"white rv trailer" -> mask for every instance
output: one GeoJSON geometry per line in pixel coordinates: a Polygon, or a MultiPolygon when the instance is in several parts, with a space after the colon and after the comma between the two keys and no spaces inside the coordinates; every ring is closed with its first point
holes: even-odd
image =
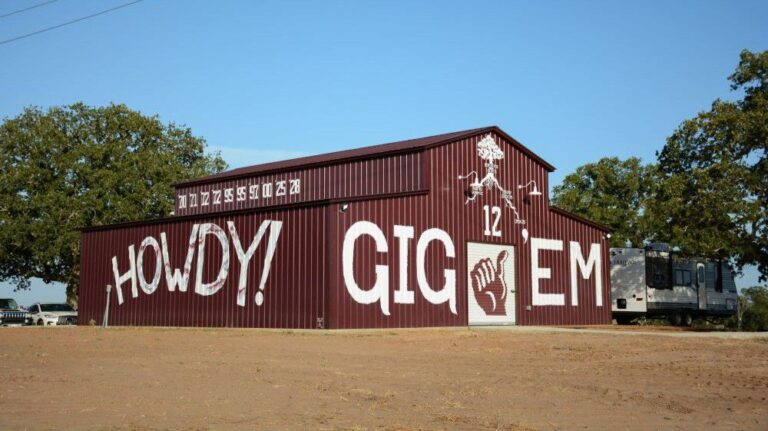
{"type": "Polygon", "coordinates": [[[612,313],[618,323],[627,323],[636,318],[646,316],[650,317],[659,316],[668,317],[673,324],[687,326],[691,324],[694,318],[716,316],[728,317],[736,313],[737,291],[730,266],[724,261],[699,258],[679,258],[673,255],[668,244],[651,244],[644,249],[636,248],[611,248],[612,313]]]}

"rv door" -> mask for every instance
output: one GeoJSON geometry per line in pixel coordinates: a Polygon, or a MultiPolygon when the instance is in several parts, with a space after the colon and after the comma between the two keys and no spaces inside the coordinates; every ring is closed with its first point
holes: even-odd
{"type": "Polygon", "coordinates": [[[706,283],[705,274],[706,276],[705,265],[702,263],[697,263],[697,275],[698,297],[698,308],[701,310],[706,310],[707,306],[706,283]]]}

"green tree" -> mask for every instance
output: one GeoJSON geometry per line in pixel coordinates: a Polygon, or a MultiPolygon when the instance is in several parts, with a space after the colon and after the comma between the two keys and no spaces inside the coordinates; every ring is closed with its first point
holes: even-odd
{"type": "Polygon", "coordinates": [[[716,100],[709,111],[699,113],[695,118],[684,121],[668,139],[664,148],[657,154],[661,178],[658,192],[648,207],[648,218],[655,239],[677,244],[686,255],[718,256],[730,258],[739,269],[748,264],[756,264],[763,280],[768,279],[768,112],[768,52],[756,53],[743,50],[737,70],[729,77],[732,90],[738,91],[743,97],[735,102],[716,100]]]}
{"type": "Polygon", "coordinates": [[[640,159],[633,157],[623,161],[614,157],[601,159],[597,162],[581,166],[573,173],[565,177],[562,184],[554,187],[552,200],[555,205],[588,219],[607,226],[612,230],[610,242],[612,246],[625,246],[626,241],[641,247],[648,234],[643,217],[648,199],[653,195],[655,188],[655,165],[644,166],[640,159]]]}
{"type": "Polygon", "coordinates": [[[173,182],[221,171],[227,166],[218,154],[205,154],[205,140],[193,135],[189,128],[159,122],[158,117],[147,117],[122,105],[91,107],[79,103],[69,106],[48,109],[28,108],[16,118],[6,118],[0,126],[0,281],[10,281],[19,289],[29,288],[30,278],[39,278],[48,283],[54,281],[66,284],[68,301],[75,302],[78,294],[80,247],[80,228],[136,220],[156,218],[168,215],[173,209],[173,182]]]}
{"type": "Polygon", "coordinates": [[[742,319],[742,328],[751,331],[768,331],[768,287],[758,286],[742,289],[740,296],[740,300],[743,297],[746,304],[742,319]]]}

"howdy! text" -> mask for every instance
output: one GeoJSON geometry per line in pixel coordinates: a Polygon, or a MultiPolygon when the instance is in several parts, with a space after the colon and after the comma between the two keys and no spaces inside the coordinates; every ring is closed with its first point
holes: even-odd
{"type": "Polygon", "coordinates": [[[231,220],[227,222],[229,238],[223,228],[213,223],[193,224],[190,234],[183,269],[171,268],[166,232],[161,232],[159,242],[154,236],[147,236],[141,243],[137,253],[133,243],[128,248],[128,270],[121,274],[117,255],[111,258],[118,303],[122,304],[124,300],[122,284],[130,282],[132,298],[138,298],[139,289],[149,296],[158,289],[163,278],[170,293],[177,289],[181,292],[186,292],[189,285],[194,256],[197,251],[196,274],[194,292],[202,296],[210,296],[219,291],[225,283],[229,273],[230,259],[230,238],[240,265],[237,301],[238,306],[245,306],[249,263],[264,237],[267,236],[266,247],[259,285],[254,300],[258,306],[264,302],[264,290],[282,227],[282,221],[264,220],[246,250],[243,246],[235,225],[231,220]],[[215,240],[220,248],[222,258],[216,278],[209,282],[203,282],[203,271],[207,242],[215,240]],[[149,281],[144,274],[144,262],[148,259],[154,259],[154,273],[149,281]]]}

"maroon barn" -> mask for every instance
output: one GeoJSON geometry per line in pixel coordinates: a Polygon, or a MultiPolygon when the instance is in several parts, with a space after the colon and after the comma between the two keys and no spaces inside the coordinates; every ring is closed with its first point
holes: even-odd
{"type": "Polygon", "coordinates": [[[335,328],[454,326],[485,324],[603,324],[611,321],[610,282],[605,228],[548,205],[548,175],[554,168],[497,127],[478,129],[231,170],[177,184],[175,217],[88,229],[82,235],[80,322],[102,321],[109,297],[109,323],[115,325],[335,328]],[[106,285],[114,286],[108,297],[106,285]]]}

